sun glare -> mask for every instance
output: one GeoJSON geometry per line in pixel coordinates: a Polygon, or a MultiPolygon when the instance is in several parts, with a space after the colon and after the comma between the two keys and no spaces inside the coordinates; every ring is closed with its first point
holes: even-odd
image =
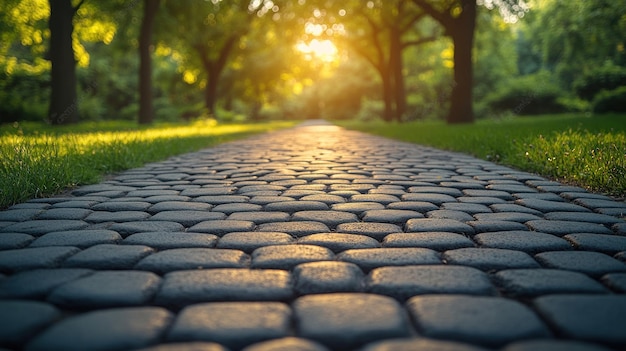
{"type": "Polygon", "coordinates": [[[338,53],[337,47],[331,41],[327,39],[322,40],[314,39],[307,43],[301,42],[296,46],[299,51],[303,53],[306,59],[309,60],[316,58],[322,61],[327,62],[332,62],[336,60],[338,53]]]}

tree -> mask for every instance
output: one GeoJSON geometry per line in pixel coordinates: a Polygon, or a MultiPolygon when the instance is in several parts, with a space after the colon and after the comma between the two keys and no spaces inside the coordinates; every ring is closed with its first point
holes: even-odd
{"type": "Polygon", "coordinates": [[[51,62],[51,92],[48,117],[51,124],[67,124],[77,122],[79,117],[78,110],[77,90],[76,67],[76,61],[72,44],[73,22],[74,16],[85,0],[81,0],[76,6],[72,6],[71,0],[49,0],[50,12],[49,24],[50,34],[49,59],[51,62]]]}
{"type": "Polygon", "coordinates": [[[218,96],[218,88],[221,76],[233,54],[240,46],[242,38],[248,33],[252,22],[260,19],[268,12],[273,10],[275,5],[268,0],[234,0],[228,1],[212,0],[210,1],[176,2],[167,2],[167,16],[163,21],[164,25],[162,29],[161,36],[164,40],[172,45],[178,44],[177,48],[185,55],[185,73],[191,76],[189,80],[195,82],[197,74],[196,70],[199,66],[205,74],[205,79],[199,83],[204,86],[204,98],[205,106],[209,114],[215,115],[218,96]]]}
{"type": "Polygon", "coordinates": [[[138,122],[141,124],[147,124],[152,122],[154,117],[153,113],[152,98],[152,75],[151,52],[153,25],[159,5],[159,0],[144,0],[143,16],[141,25],[139,41],[139,56],[140,60],[139,71],[139,109],[138,122]]]}
{"type": "Polygon", "coordinates": [[[527,24],[529,37],[536,54],[541,57],[542,68],[555,72],[558,77],[563,88],[569,88],[576,79],[583,73],[588,73],[598,67],[607,64],[614,64],[620,66],[626,66],[626,40],[623,34],[626,30],[626,2],[622,1],[600,0],[593,1],[573,0],[571,1],[546,1],[530,17],[527,24]]]}
{"type": "Polygon", "coordinates": [[[327,21],[332,23],[337,21],[333,15],[337,12],[341,13],[342,29],[337,36],[341,42],[368,62],[376,71],[381,81],[381,88],[384,105],[383,119],[387,121],[401,121],[407,110],[407,101],[404,74],[403,52],[409,47],[421,45],[436,39],[436,32],[425,35],[420,32],[417,25],[427,15],[407,0],[400,0],[386,1],[378,0],[368,2],[364,7],[362,1],[329,1],[325,2],[327,21]]]}
{"type": "Polygon", "coordinates": [[[413,0],[414,3],[435,20],[445,29],[445,34],[452,39],[454,47],[454,80],[452,90],[450,110],[447,119],[447,123],[470,123],[474,122],[473,103],[473,68],[472,53],[477,12],[477,1],[489,8],[498,7],[502,15],[507,19],[513,20],[517,16],[521,16],[528,8],[523,0],[451,0],[441,1],[413,0]]]}

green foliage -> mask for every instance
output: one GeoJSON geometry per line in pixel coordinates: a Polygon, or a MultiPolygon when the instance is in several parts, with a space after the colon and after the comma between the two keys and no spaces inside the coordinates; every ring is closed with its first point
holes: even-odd
{"type": "Polygon", "coordinates": [[[531,75],[513,78],[500,85],[497,90],[491,93],[485,98],[488,109],[496,113],[503,113],[507,112],[519,115],[533,115],[566,112],[568,108],[562,104],[561,99],[564,95],[564,93],[555,82],[553,77],[547,72],[541,72],[531,75]]]}
{"type": "Polygon", "coordinates": [[[34,67],[27,64],[20,64],[13,62],[0,63],[0,124],[22,120],[41,121],[46,112],[49,93],[49,77],[48,72],[45,67],[34,67]]]}
{"type": "Polygon", "coordinates": [[[626,86],[622,86],[614,90],[605,90],[595,95],[595,97],[592,103],[594,113],[606,113],[613,112],[622,113],[626,112],[626,86]]]}
{"type": "Polygon", "coordinates": [[[531,119],[516,117],[500,119],[483,119],[472,125],[459,125],[449,126],[440,121],[415,122],[402,124],[363,122],[354,121],[340,123],[346,127],[405,141],[471,154],[475,156],[585,187],[592,190],[622,197],[626,195],[626,114],[589,117],[578,115],[566,114],[539,116],[531,119]]]}
{"type": "Polygon", "coordinates": [[[579,97],[589,101],[594,100],[595,95],[604,90],[613,90],[619,87],[626,86],[626,68],[613,65],[604,65],[604,66],[593,69],[585,74],[574,82],[574,90],[579,97]]]}

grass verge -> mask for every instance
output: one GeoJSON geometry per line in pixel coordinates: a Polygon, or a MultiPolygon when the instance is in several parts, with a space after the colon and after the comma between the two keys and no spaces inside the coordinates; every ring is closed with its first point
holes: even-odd
{"type": "Polygon", "coordinates": [[[588,116],[577,114],[551,115],[535,117],[513,117],[505,119],[495,119],[481,120],[471,125],[447,125],[442,122],[416,122],[400,124],[377,122],[343,122],[339,124],[345,127],[404,141],[426,145],[453,151],[468,153],[478,157],[519,169],[535,173],[570,184],[582,186],[592,191],[603,193],[622,198],[626,195],[626,115],[588,116]]]}
{"type": "Polygon", "coordinates": [[[292,126],[295,122],[274,122],[255,124],[238,124],[218,125],[210,121],[201,121],[190,124],[180,125],[171,124],[148,127],[140,127],[130,122],[83,123],[75,126],[54,128],[39,124],[12,125],[0,127],[0,209],[31,198],[49,196],[74,186],[99,182],[104,175],[140,166],[148,162],[160,161],[174,155],[192,151],[256,133],[292,126]]]}

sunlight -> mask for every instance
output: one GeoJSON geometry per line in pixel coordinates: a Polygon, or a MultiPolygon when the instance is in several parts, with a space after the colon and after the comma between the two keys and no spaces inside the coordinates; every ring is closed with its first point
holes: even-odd
{"type": "Polygon", "coordinates": [[[306,60],[310,60],[314,58],[314,57],[324,62],[332,62],[337,60],[338,56],[338,51],[336,46],[331,41],[327,39],[322,40],[316,39],[312,39],[309,43],[301,42],[297,44],[296,48],[305,55],[306,60]]]}

